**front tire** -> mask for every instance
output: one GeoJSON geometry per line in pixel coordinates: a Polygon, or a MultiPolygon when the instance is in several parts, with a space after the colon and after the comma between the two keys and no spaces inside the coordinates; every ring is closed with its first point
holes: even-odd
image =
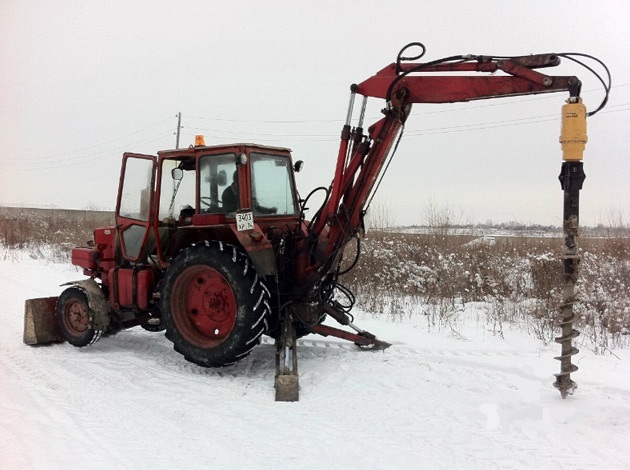
{"type": "Polygon", "coordinates": [[[203,242],[185,249],[174,258],[165,276],[161,293],[160,307],[167,337],[172,341],[175,349],[191,362],[206,367],[221,367],[233,364],[247,356],[259,341],[266,328],[269,311],[269,293],[247,256],[234,246],[217,242],[203,242]]]}
{"type": "Polygon", "coordinates": [[[96,343],[101,337],[104,331],[90,328],[90,308],[87,296],[85,292],[79,288],[75,287],[71,287],[62,292],[58,299],[56,307],[56,316],[58,327],[64,339],[74,346],[79,347],[87,346],[96,343]]]}

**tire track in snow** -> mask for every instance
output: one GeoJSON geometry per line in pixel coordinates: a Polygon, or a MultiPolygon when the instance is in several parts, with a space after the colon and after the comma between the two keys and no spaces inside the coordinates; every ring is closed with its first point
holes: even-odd
{"type": "Polygon", "coordinates": [[[2,344],[1,350],[3,367],[7,368],[16,380],[20,394],[29,397],[28,402],[35,405],[35,409],[29,408],[24,420],[29,421],[34,428],[41,429],[62,429],[64,435],[75,441],[79,441],[82,447],[88,449],[96,447],[102,450],[110,458],[112,463],[118,463],[120,468],[124,468],[124,461],[118,459],[117,455],[106,446],[101,445],[101,440],[94,434],[92,429],[83,425],[93,421],[94,416],[90,413],[90,409],[82,406],[72,406],[84,400],[77,400],[82,393],[75,389],[76,381],[69,380],[68,375],[63,373],[65,367],[35,367],[36,359],[32,361],[26,360],[20,355],[14,353],[12,349],[2,344]],[[37,384],[36,387],[29,386],[23,387],[20,383],[37,384]]]}
{"type": "MultiPolygon", "coordinates": [[[[230,380],[236,380],[251,376],[256,377],[270,367],[275,367],[274,363],[275,351],[267,345],[255,347],[250,356],[232,366],[221,368],[205,368],[188,361],[180,354],[173,350],[172,343],[166,339],[163,333],[146,333],[140,330],[128,330],[129,334],[122,332],[115,336],[111,337],[111,345],[106,346],[108,350],[119,352],[125,362],[152,372],[153,376],[167,375],[171,381],[173,377],[179,377],[197,381],[203,381],[210,377],[222,378],[230,380]]],[[[272,376],[275,371],[270,369],[272,376]]],[[[108,338],[101,340],[106,342],[108,338]]]]}
{"type": "MultiPolygon", "coordinates": [[[[165,391],[155,390],[160,383],[145,375],[146,366],[160,351],[143,337],[128,339],[127,344],[137,344],[143,355],[131,354],[121,341],[99,349],[100,342],[88,348],[75,348],[66,344],[32,347],[22,345],[17,348],[0,343],[0,368],[12,382],[10,391],[20,397],[19,404],[6,412],[17,419],[27,411],[31,427],[44,436],[48,434],[52,439],[64,437],[83,449],[90,449],[100,456],[107,455],[107,462],[102,462],[101,468],[128,468],[127,462],[116,458],[122,447],[128,446],[128,455],[146,452],[147,462],[155,457],[153,447],[146,436],[159,430],[158,441],[163,435],[182,436],[184,432],[178,423],[182,421],[167,410],[157,413],[152,405],[151,394],[176,394],[181,391],[181,383],[195,382],[188,370],[177,365],[180,373],[176,380],[158,365],[154,367],[157,375],[162,375],[162,384],[172,384],[165,391]],[[126,416],[130,422],[145,422],[148,426],[142,430],[128,429],[125,424],[126,416]],[[144,440],[147,445],[145,449],[135,447],[144,440]],[[32,403],[28,408],[22,409],[21,402],[32,403]],[[142,380],[134,380],[134,376],[141,376],[142,380]],[[113,350],[117,351],[116,358],[112,357],[113,350]],[[32,384],[23,388],[20,383],[32,384]],[[112,422],[119,422],[119,426],[112,426],[112,422]],[[130,437],[120,439],[125,434],[130,437]]],[[[197,376],[197,380],[207,389],[212,390],[212,383],[197,376]]],[[[186,364],[184,358],[177,354],[180,364],[186,364]]],[[[64,444],[60,442],[52,446],[59,448],[64,444]]]]}
{"type": "MultiPolygon", "coordinates": [[[[379,354],[367,354],[351,344],[334,341],[302,338],[298,343],[298,352],[301,356],[301,384],[307,379],[313,397],[326,400],[345,399],[355,389],[368,381],[362,376],[372,374],[375,392],[387,397],[387,406],[391,407],[399,397],[408,399],[410,387],[418,388],[417,392],[429,405],[421,398],[415,403],[407,401],[404,406],[409,410],[422,410],[422,421],[428,423],[440,423],[451,430],[446,432],[432,424],[430,441],[444,449],[435,455],[450,455],[448,442],[452,441],[454,435],[462,435],[456,439],[460,444],[452,448],[453,455],[463,456],[458,460],[464,468],[471,462],[484,462],[484,468],[527,468],[532,461],[538,460],[541,453],[549,456],[545,463],[561,468],[568,467],[566,457],[557,454],[558,445],[566,439],[549,439],[549,429],[559,418],[553,415],[565,406],[551,386],[553,376],[542,373],[531,364],[546,363],[555,367],[555,363],[534,350],[494,349],[428,349],[396,344],[379,354]],[[519,445],[514,455],[501,462],[484,459],[483,443],[476,439],[461,438],[476,426],[493,440],[493,446],[514,447],[515,433],[519,434],[519,445]],[[418,386],[418,380],[408,380],[410,375],[423,378],[425,385],[418,386]],[[479,403],[479,409],[466,408],[465,403],[479,403]],[[318,363],[314,372],[309,371],[309,361],[318,363]],[[545,398],[551,396],[548,403],[553,413],[550,417],[545,398]],[[328,361],[334,363],[324,370],[321,363],[328,361]],[[536,423],[532,432],[532,422],[536,423]]],[[[596,466],[598,461],[610,461],[610,456],[598,458],[596,446],[569,446],[564,448],[586,463],[596,466]]],[[[610,389],[615,398],[629,402],[622,389],[610,389]]],[[[427,456],[424,449],[418,452],[419,460],[427,456]]]]}

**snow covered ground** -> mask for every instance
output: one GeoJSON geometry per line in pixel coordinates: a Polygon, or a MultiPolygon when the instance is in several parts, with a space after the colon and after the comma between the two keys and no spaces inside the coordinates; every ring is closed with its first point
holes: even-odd
{"type": "Polygon", "coordinates": [[[66,344],[32,347],[22,344],[24,299],[57,295],[63,282],[83,278],[73,267],[36,260],[21,252],[0,250],[0,299],[2,303],[0,337],[0,469],[195,469],[199,468],[376,469],[630,469],[630,350],[616,350],[616,356],[596,356],[585,350],[574,358],[580,369],[573,377],[580,387],[575,395],[563,401],[551,384],[560,364],[552,358],[558,351],[557,345],[545,346],[516,329],[504,331],[505,339],[494,336],[470,305],[458,339],[445,332],[428,332],[423,317],[394,323],[359,312],[357,323],[394,345],[386,351],[366,352],[328,338],[309,336],[299,344],[301,393],[298,403],[274,403],[274,347],[268,339],[240,364],[223,370],[205,369],[192,365],[175,352],[162,333],[149,333],[137,328],[103,339],[92,347],[79,349],[66,344]]]}

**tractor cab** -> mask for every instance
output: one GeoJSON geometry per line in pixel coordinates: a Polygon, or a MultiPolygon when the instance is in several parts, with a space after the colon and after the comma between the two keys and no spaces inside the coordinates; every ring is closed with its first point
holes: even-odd
{"type": "Polygon", "coordinates": [[[158,157],[128,153],[124,155],[116,214],[118,245],[117,250],[121,258],[132,263],[146,264],[150,262],[160,267],[166,266],[171,258],[183,248],[200,240],[217,240],[240,245],[247,251],[252,239],[259,237],[251,232],[260,234],[259,243],[266,239],[269,228],[279,226],[299,227],[300,211],[293,171],[300,168],[300,161],[294,168],[289,149],[249,144],[206,146],[202,144],[183,149],[158,152],[158,157]]]}

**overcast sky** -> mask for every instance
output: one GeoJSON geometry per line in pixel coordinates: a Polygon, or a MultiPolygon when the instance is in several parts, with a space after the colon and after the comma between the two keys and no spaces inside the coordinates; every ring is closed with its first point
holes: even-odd
{"type": "MultiPolygon", "coordinates": [[[[182,112],[181,146],[192,145],[195,133],[205,134],[207,144],[254,142],[293,148],[294,158],[306,161],[298,182],[302,195],[331,181],[351,84],[361,82],[394,60],[401,46],[419,40],[427,46],[426,61],[457,54],[517,55],[552,52],[583,52],[596,56],[608,64],[614,79],[608,108],[588,120],[589,141],[585,156],[586,181],[581,196],[581,223],[590,225],[621,217],[630,222],[629,144],[630,62],[628,58],[630,3],[623,1],[341,1],[74,1],[1,0],[0,9],[0,205],[113,209],[115,202],[122,152],[152,153],[175,147],[176,113],[182,112]]],[[[454,208],[467,221],[521,222],[561,225],[563,196],[557,179],[561,164],[559,112],[567,94],[561,93],[448,105],[415,105],[400,146],[375,202],[399,224],[421,224],[428,203],[454,208]]],[[[581,77],[585,104],[592,110],[603,97],[602,85],[587,72],[566,61],[547,73],[581,77]]],[[[383,101],[371,100],[367,122],[377,121],[383,101]]]]}

